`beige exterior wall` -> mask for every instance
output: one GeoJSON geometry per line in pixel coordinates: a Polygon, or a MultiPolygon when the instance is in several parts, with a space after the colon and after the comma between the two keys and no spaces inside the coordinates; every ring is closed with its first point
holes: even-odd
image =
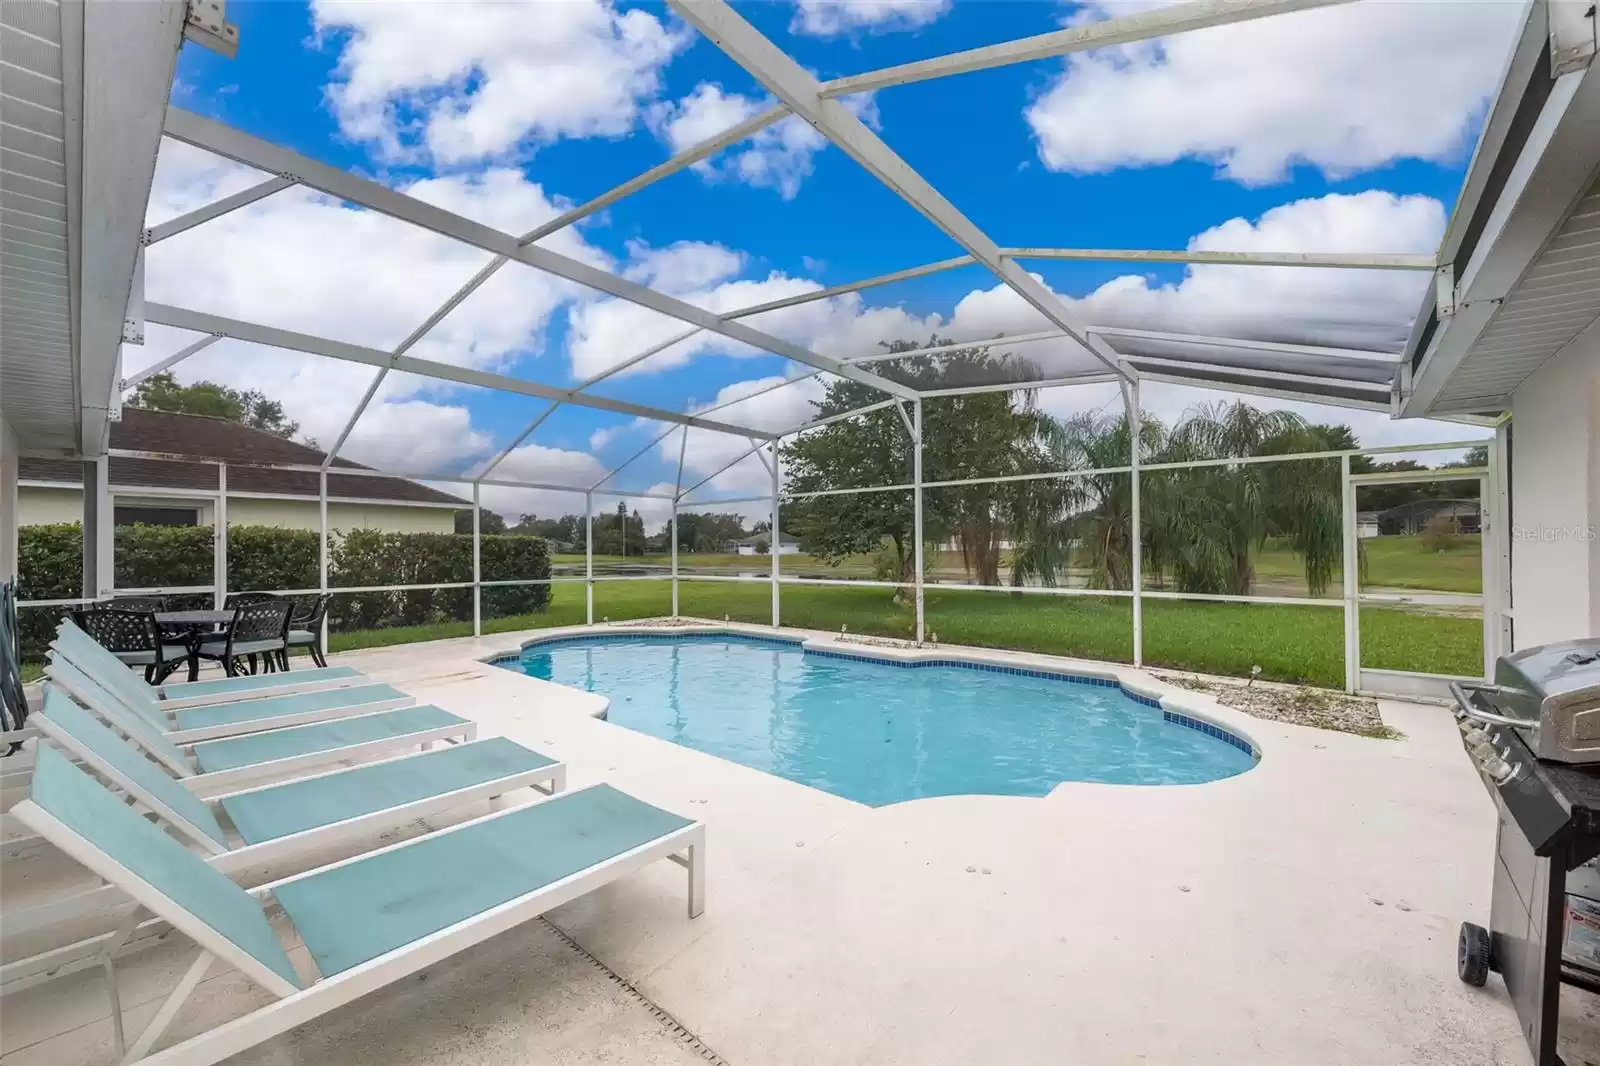
{"type": "MultiPolygon", "coordinates": [[[[369,528],[392,532],[454,533],[454,511],[448,508],[392,506],[330,502],[328,508],[329,534],[342,530],[369,528]]],[[[272,500],[230,497],[228,501],[228,520],[232,525],[261,525],[282,528],[319,529],[319,507],[315,501],[272,500]]]]}
{"type": "MultiPolygon", "coordinates": [[[[330,532],[369,527],[387,532],[454,532],[454,512],[452,508],[329,502],[328,513],[330,532]]],[[[319,528],[319,508],[316,501],[266,499],[228,497],[228,517],[230,525],[258,525],[315,530],[319,528]]],[[[82,521],[82,497],[79,489],[26,486],[19,489],[18,512],[21,526],[82,521]]],[[[180,505],[197,507],[199,524],[208,525],[214,521],[214,502],[204,499],[187,500],[173,497],[134,497],[118,495],[118,504],[180,505]]]]}
{"type": "Polygon", "coordinates": [[[18,488],[18,525],[23,526],[62,523],[81,522],[83,517],[81,491],[73,488],[43,488],[31,486],[23,486],[18,488]]]}
{"type": "Polygon", "coordinates": [[[1588,329],[1519,386],[1513,397],[1511,496],[1512,597],[1514,644],[1519,649],[1556,641],[1600,636],[1600,323],[1588,329]]]}

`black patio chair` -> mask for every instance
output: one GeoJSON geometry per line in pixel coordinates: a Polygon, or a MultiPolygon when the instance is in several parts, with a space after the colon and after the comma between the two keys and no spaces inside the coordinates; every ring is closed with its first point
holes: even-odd
{"type": "Polygon", "coordinates": [[[220,633],[201,641],[199,658],[220,662],[228,676],[238,676],[240,659],[246,660],[251,675],[257,673],[257,656],[261,658],[266,672],[275,669],[286,646],[290,614],[293,604],[287,600],[275,598],[266,601],[240,605],[235,608],[232,622],[225,633],[220,633]]]}
{"type": "Polygon", "coordinates": [[[161,612],[167,610],[166,598],[159,596],[134,595],[136,596],[114,597],[107,601],[103,601],[96,605],[122,610],[149,612],[161,612]]]}
{"type": "Polygon", "coordinates": [[[222,608],[228,611],[240,606],[277,599],[278,597],[271,593],[261,592],[236,592],[227,594],[222,608]]]}
{"type": "Polygon", "coordinates": [[[322,592],[308,606],[304,601],[297,603],[295,611],[291,617],[286,652],[282,659],[283,669],[288,670],[287,651],[304,646],[318,667],[326,667],[327,663],[320,646],[320,632],[333,595],[322,592]]]}
{"type": "Polygon", "coordinates": [[[189,648],[184,642],[162,641],[154,611],[125,609],[118,607],[95,606],[90,608],[71,612],[76,624],[124,663],[133,667],[143,667],[146,682],[158,686],[174,671],[188,662],[189,648]]]}

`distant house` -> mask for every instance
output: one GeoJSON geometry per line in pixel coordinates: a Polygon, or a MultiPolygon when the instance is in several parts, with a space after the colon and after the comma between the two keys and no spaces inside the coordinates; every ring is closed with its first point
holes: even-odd
{"type": "Polygon", "coordinates": [[[1432,521],[1443,517],[1451,522],[1457,533],[1479,533],[1481,529],[1481,511],[1478,499],[1423,499],[1395,506],[1378,513],[1379,529],[1385,535],[1414,535],[1423,532],[1432,521]]]}
{"type": "MultiPolygon", "coordinates": [[[[219,478],[215,460],[321,466],[326,455],[318,449],[224,419],[127,408],[110,429],[111,449],[189,456],[211,463],[113,457],[107,461],[116,524],[213,525],[219,478]]],[[[333,471],[369,468],[337,458],[328,473],[328,523],[331,530],[367,528],[391,532],[454,532],[456,510],[471,508],[468,501],[403,478],[342,475],[333,471]]],[[[312,472],[229,465],[227,472],[227,519],[229,524],[319,529],[319,474],[312,472]]],[[[82,462],[26,457],[19,460],[18,501],[19,526],[82,521],[82,462]]]]}
{"type": "Polygon", "coordinates": [[[1356,521],[1358,538],[1365,539],[1380,536],[1379,512],[1373,511],[1357,512],[1356,521]]]}
{"type": "MultiPolygon", "coordinates": [[[[770,553],[771,538],[769,533],[759,533],[735,542],[736,551],[739,556],[751,556],[762,554],[757,549],[758,542],[768,544],[770,553]]],[[[800,550],[798,539],[780,531],[778,553],[782,555],[795,554],[800,550]]]]}

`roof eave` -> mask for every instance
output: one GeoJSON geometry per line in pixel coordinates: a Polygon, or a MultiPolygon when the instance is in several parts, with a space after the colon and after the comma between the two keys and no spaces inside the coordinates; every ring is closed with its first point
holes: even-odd
{"type": "MultiPolygon", "coordinates": [[[[1600,171],[1600,75],[1592,62],[1552,77],[1546,4],[1535,4],[1508,69],[1508,78],[1524,78],[1522,91],[1511,97],[1503,89],[1487,122],[1484,136],[1500,139],[1494,153],[1479,148],[1441,250],[1441,283],[1427,294],[1401,366],[1399,414],[1405,418],[1457,414],[1496,415],[1509,408],[1511,388],[1440,403],[1441,392],[1473,353],[1474,345],[1490,326],[1500,308],[1533,267],[1600,171]]],[[[1552,356],[1563,346],[1557,343],[1544,357],[1552,356]]]]}

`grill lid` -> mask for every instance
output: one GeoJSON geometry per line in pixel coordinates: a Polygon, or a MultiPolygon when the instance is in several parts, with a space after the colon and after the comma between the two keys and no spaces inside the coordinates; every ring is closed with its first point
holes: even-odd
{"type": "Polygon", "coordinates": [[[1539,700],[1568,696],[1600,686],[1600,639],[1583,639],[1549,644],[1527,649],[1502,658],[1496,680],[1502,685],[1509,684],[1539,700]]]}

